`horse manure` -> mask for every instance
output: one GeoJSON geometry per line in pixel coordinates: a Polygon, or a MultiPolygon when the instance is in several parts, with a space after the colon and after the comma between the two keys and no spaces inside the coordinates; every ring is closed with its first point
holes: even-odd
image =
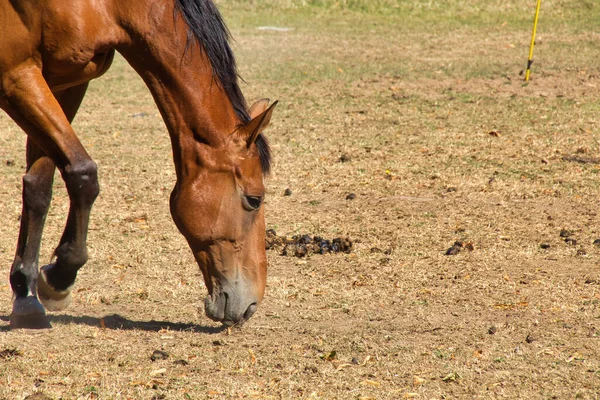
{"type": "Polygon", "coordinates": [[[292,256],[301,258],[311,254],[321,254],[342,252],[347,253],[351,253],[353,246],[352,241],[348,238],[344,238],[340,237],[329,240],[319,236],[312,236],[307,234],[294,236],[290,239],[284,236],[277,236],[274,230],[267,231],[266,248],[271,249],[277,247],[281,247],[281,256],[292,256]]]}
{"type": "Polygon", "coordinates": [[[540,246],[540,248],[545,250],[550,248],[551,247],[550,244],[546,243],[541,243],[540,246]]]}
{"type": "Polygon", "coordinates": [[[300,258],[306,256],[306,255],[308,252],[307,247],[304,245],[297,245],[294,254],[295,256],[300,258]]]}
{"type": "Polygon", "coordinates": [[[352,193],[350,193],[346,196],[346,200],[354,200],[356,198],[356,194],[352,193]]]}
{"type": "Polygon", "coordinates": [[[157,360],[164,360],[168,358],[169,356],[169,354],[161,350],[154,350],[150,358],[153,362],[157,360]]]}
{"type": "Polygon", "coordinates": [[[287,188],[284,190],[284,194],[282,195],[287,196],[291,196],[292,194],[292,190],[288,188],[287,188]]]}
{"type": "Polygon", "coordinates": [[[302,235],[298,240],[299,243],[304,244],[309,244],[313,242],[313,239],[308,235],[302,235]]]}
{"type": "Polygon", "coordinates": [[[15,165],[15,161],[11,159],[9,159],[5,161],[6,166],[13,166],[15,165]]]}
{"type": "Polygon", "coordinates": [[[186,361],[182,359],[178,359],[180,360],[176,360],[172,363],[175,365],[177,365],[186,366],[190,364],[186,361]]]}
{"type": "Polygon", "coordinates": [[[332,249],[334,251],[340,251],[346,253],[350,253],[353,244],[352,243],[348,238],[335,238],[334,240],[333,238],[332,249]],[[337,250],[333,248],[335,244],[337,250]]]}
{"type": "Polygon", "coordinates": [[[268,250],[270,249],[277,244],[277,235],[275,230],[274,229],[270,229],[266,231],[266,237],[265,241],[266,249],[268,250]]]}

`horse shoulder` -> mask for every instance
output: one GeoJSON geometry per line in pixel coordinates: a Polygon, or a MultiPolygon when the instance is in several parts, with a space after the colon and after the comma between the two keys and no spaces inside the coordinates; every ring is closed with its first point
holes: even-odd
{"type": "Polygon", "coordinates": [[[120,32],[110,13],[106,8],[108,2],[86,1],[69,2],[62,0],[47,0],[41,23],[42,36],[41,51],[44,62],[44,73],[52,89],[59,89],[88,81],[104,73],[109,67],[114,55],[114,49],[120,38],[120,32]]]}

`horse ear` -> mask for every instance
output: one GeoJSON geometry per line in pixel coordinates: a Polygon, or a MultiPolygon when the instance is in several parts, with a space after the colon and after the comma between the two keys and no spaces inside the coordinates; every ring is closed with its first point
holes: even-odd
{"type": "Polygon", "coordinates": [[[252,120],[242,127],[240,131],[240,135],[246,142],[246,146],[249,148],[259,135],[261,133],[266,129],[270,122],[272,113],[278,101],[275,101],[271,106],[267,107],[269,100],[267,99],[263,99],[254,104],[249,111],[252,120]]]}
{"type": "Polygon", "coordinates": [[[269,104],[270,100],[271,99],[265,98],[261,99],[256,102],[249,108],[248,113],[249,114],[251,119],[253,119],[259,115],[266,110],[269,104]]]}

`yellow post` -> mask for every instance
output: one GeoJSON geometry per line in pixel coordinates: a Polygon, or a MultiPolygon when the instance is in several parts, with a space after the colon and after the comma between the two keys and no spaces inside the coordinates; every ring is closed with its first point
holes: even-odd
{"type": "Polygon", "coordinates": [[[525,78],[525,82],[529,80],[530,73],[530,69],[533,61],[532,56],[533,58],[533,52],[535,40],[536,31],[540,8],[541,4],[541,0],[537,0],[536,12],[535,15],[532,35],[527,66],[525,78]]]}

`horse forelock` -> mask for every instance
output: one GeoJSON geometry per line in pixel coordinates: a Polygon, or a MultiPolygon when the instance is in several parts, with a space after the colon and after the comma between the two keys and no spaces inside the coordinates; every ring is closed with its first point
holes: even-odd
{"type": "MultiPolygon", "coordinates": [[[[196,40],[202,48],[211,64],[213,75],[226,93],[232,105],[237,116],[244,124],[251,120],[247,110],[247,104],[239,85],[239,76],[237,70],[237,66],[233,52],[229,43],[231,35],[215,3],[211,0],[176,0],[175,11],[181,14],[188,27],[188,49],[191,40],[196,40]]],[[[271,166],[271,153],[268,141],[261,133],[255,142],[258,149],[263,174],[269,174],[271,166]]]]}

